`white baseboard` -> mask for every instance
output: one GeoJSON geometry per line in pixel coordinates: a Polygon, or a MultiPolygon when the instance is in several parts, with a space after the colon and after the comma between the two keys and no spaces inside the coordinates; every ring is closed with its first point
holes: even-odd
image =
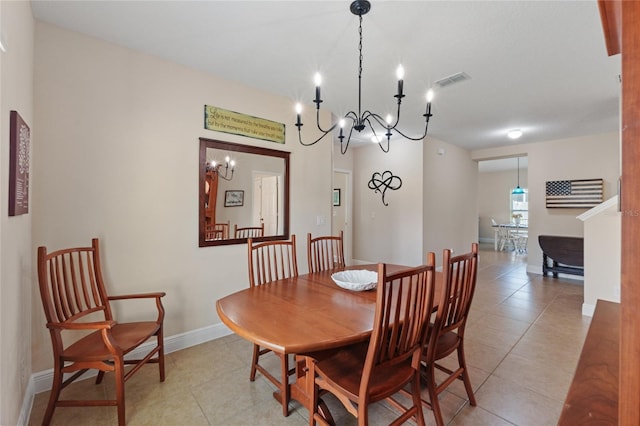
{"type": "Polygon", "coordinates": [[[492,237],[479,237],[479,242],[482,243],[489,243],[493,244],[495,241],[496,240],[492,237]]]}
{"type": "MultiPolygon", "coordinates": [[[[232,334],[232,331],[224,325],[220,323],[215,325],[205,327],[165,338],[164,342],[165,348],[165,354],[167,354],[232,334]]],[[[53,368],[48,370],[37,372],[31,375],[23,400],[22,407],[19,418],[18,425],[27,425],[34,399],[36,394],[50,390],[52,386],[53,378],[53,368]]],[[[140,358],[145,356],[151,349],[153,342],[151,341],[142,345],[127,355],[127,358],[140,358]]],[[[97,375],[97,370],[90,370],[83,375],[83,379],[92,377],[97,375]]]]}
{"type": "Polygon", "coordinates": [[[27,388],[23,397],[23,401],[20,413],[18,418],[17,425],[24,426],[28,425],[28,423],[36,392],[34,392],[34,385],[33,374],[28,381],[27,388]]]}
{"type": "Polygon", "coordinates": [[[595,305],[594,305],[583,303],[582,308],[582,315],[584,316],[593,317],[593,316],[595,309],[595,305]]]}
{"type": "MultiPolygon", "coordinates": [[[[171,353],[231,334],[231,330],[222,324],[218,324],[167,337],[164,339],[165,350],[165,354],[171,353]]],[[[53,369],[47,370],[35,373],[31,377],[30,383],[33,380],[33,392],[35,394],[50,390],[52,386],[53,376],[53,369]]],[[[127,358],[140,358],[145,356],[151,349],[154,343],[149,341],[127,355],[127,358]]],[[[86,378],[97,375],[97,370],[90,370],[83,376],[86,378]]]]}

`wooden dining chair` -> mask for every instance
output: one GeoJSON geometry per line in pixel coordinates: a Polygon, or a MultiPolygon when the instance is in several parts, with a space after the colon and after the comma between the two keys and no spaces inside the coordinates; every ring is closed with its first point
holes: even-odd
{"type": "Polygon", "coordinates": [[[387,275],[386,265],[379,263],[375,313],[370,340],[341,348],[306,354],[310,359],[307,377],[310,398],[309,425],[330,424],[319,411],[319,392],[330,392],[343,404],[347,411],[357,418],[360,426],[367,425],[369,405],[391,397],[410,384],[413,404],[407,408],[394,399],[392,405],[403,408],[403,412],[392,424],[400,424],[414,417],[418,425],[424,425],[420,388],[420,361],[422,348],[425,343],[427,326],[434,303],[435,256],[431,252],[426,265],[387,275]]]}
{"type": "Polygon", "coordinates": [[[42,246],[37,249],[39,289],[53,348],[54,364],[53,384],[43,422],[43,426],[50,423],[56,407],[83,406],[117,406],[118,424],[125,425],[125,382],[146,363],[158,363],[161,383],[165,380],[163,329],[164,310],[161,299],[165,292],[112,296],[107,294],[101,271],[99,241],[94,238],[91,247],[70,248],[49,252],[42,246]],[[106,372],[113,372],[115,377],[115,400],[60,400],[60,391],[90,369],[98,370],[96,384],[100,384],[106,372]],[[110,302],[142,298],[154,299],[157,310],[157,318],[152,321],[123,323],[115,321],[110,302]],[[151,338],[156,341],[151,350],[141,359],[124,358],[128,354],[151,338]],[[88,332],[84,337],[77,337],[78,330],[88,332]],[[66,373],[74,373],[70,378],[64,379],[66,373]],[[134,365],[125,373],[125,365],[134,365]]]}
{"type": "Polygon", "coordinates": [[[470,380],[464,352],[464,334],[468,316],[476,285],[478,256],[478,244],[473,242],[471,253],[451,257],[451,251],[447,249],[443,250],[443,289],[442,296],[439,302],[435,319],[431,327],[431,334],[423,351],[421,375],[427,385],[430,401],[422,401],[432,409],[437,425],[440,426],[444,424],[438,399],[438,395],[457,379],[463,382],[471,406],[475,406],[476,402],[470,380]],[[458,368],[452,371],[437,362],[457,350],[457,358],[458,368]],[[437,384],[435,373],[436,369],[446,373],[448,377],[437,384]]]}
{"type": "Polygon", "coordinates": [[[234,238],[238,239],[239,238],[255,238],[264,236],[264,223],[257,227],[238,227],[237,224],[234,224],[234,238]]]}
{"type": "Polygon", "coordinates": [[[339,236],[322,236],[314,238],[308,232],[307,239],[307,250],[308,268],[309,272],[319,272],[339,268],[343,268],[345,264],[343,244],[343,231],[340,231],[339,236]]]}
{"type": "Polygon", "coordinates": [[[218,232],[217,236],[219,237],[216,239],[229,239],[230,221],[226,221],[228,222],[214,223],[213,225],[213,229],[218,232]]]}
{"type": "MultiPolygon", "coordinates": [[[[298,276],[298,272],[296,252],[296,238],[293,234],[290,241],[271,241],[254,243],[252,238],[248,238],[248,258],[250,287],[265,285],[278,280],[298,276]]],[[[284,417],[288,416],[289,412],[288,407],[290,396],[289,376],[296,371],[289,368],[289,358],[287,354],[274,352],[281,360],[280,381],[259,363],[259,358],[272,350],[261,347],[254,343],[250,376],[250,381],[255,381],[256,371],[258,371],[279,389],[284,417]]]]}
{"type": "Polygon", "coordinates": [[[220,229],[216,229],[214,224],[208,224],[206,225],[205,226],[205,240],[208,241],[223,239],[224,231],[220,229]]]}

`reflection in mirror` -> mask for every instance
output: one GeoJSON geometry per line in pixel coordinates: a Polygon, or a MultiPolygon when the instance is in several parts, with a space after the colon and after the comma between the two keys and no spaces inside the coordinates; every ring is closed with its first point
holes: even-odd
{"type": "Polygon", "coordinates": [[[199,193],[199,247],[205,246],[246,243],[248,236],[262,241],[285,239],[289,238],[289,152],[200,138],[199,193]]]}

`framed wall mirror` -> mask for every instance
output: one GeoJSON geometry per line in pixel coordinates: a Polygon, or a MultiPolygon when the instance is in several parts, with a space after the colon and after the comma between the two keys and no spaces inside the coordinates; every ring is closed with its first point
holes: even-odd
{"type": "Polygon", "coordinates": [[[263,241],[289,239],[289,163],[290,153],[266,148],[243,145],[204,138],[200,138],[199,167],[199,247],[246,243],[249,237],[263,241]]]}

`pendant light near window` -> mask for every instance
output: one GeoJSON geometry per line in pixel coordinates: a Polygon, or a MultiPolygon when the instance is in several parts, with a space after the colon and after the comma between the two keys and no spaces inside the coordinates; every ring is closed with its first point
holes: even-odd
{"type": "Polygon", "coordinates": [[[515,195],[524,194],[524,190],[520,187],[519,182],[519,157],[517,157],[517,187],[513,189],[512,194],[515,195]]]}

